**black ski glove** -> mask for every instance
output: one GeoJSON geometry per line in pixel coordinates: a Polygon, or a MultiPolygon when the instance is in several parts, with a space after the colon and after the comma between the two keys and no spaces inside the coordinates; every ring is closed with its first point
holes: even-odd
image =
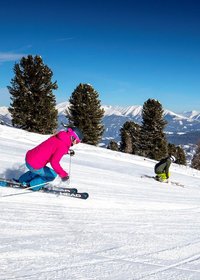
{"type": "Polygon", "coordinates": [[[70,156],[74,156],[75,155],[75,151],[73,150],[69,150],[69,154],[70,156]]]}
{"type": "Polygon", "coordinates": [[[67,182],[69,180],[69,176],[64,176],[66,177],[61,178],[62,182],[67,182]]]}

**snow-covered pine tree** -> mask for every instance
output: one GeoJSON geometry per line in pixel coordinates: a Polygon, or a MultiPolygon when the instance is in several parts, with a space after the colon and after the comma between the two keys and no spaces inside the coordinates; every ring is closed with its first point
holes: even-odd
{"type": "Polygon", "coordinates": [[[84,135],[83,142],[89,144],[94,145],[98,144],[102,136],[104,129],[104,127],[102,123],[102,119],[104,114],[104,109],[101,108],[101,105],[98,92],[89,84],[83,84],[81,82],[73,92],[69,100],[70,105],[69,108],[69,113],[67,116],[69,120],[70,124],[79,127],[83,134],[84,135]]]}
{"type": "Polygon", "coordinates": [[[31,55],[26,56],[21,59],[19,65],[17,62],[14,66],[14,72],[15,76],[11,81],[11,86],[8,86],[8,89],[11,95],[12,102],[9,108],[9,112],[11,113],[12,117],[12,122],[14,126],[21,128],[28,131],[44,134],[48,134],[53,133],[57,126],[57,119],[56,100],[53,94],[53,90],[57,89],[57,82],[52,83],[51,78],[52,80],[53,73],[48,66],[44,65],[42,58],[38,55],[34,57],[31,55]]]}
{"type": "Polygon", "coordinates": [[[163,157],[167,155],[167,142],[166,137],[163,131],[166,124],[166,121],[164,120],[163,113],[164,112],[162,106],[159,101],[158,101],[154,99],[149,99],[144,103],[142,113],[142,122],[140,136],[140,143],[139,154],[146,157],[157,160],[159,160],[163,157]]]}

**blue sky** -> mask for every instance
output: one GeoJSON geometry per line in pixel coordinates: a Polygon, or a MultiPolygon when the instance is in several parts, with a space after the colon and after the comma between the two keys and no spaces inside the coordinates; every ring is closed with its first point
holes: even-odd
{"type": "Polygon", "coordinates": [[[9,0],[1,2],[0,17],[0,34],[1,38],[0,51],[0,106],[9,106],[10,96],[6,89],[14,75],[13,70],[14,63],[18,63],[21,57],[29,54],[34,55],[41,55],[45,64],[54,72],[53,81],[57,80],[58,90],[54,91],[58,103],[67,101],[79,83],[90,83],[98,92],[102,105],[142,105],[149,98],[159,99],[164,108],[177,112],[195,110],[200,111],[200,15],[200,2],[192,0],[159,0],[140,0],[136,1],[127,0],[121,1],[108,0],[94,1],[90,0],[62,1],[28,1],[16,1],[9,0]]]}

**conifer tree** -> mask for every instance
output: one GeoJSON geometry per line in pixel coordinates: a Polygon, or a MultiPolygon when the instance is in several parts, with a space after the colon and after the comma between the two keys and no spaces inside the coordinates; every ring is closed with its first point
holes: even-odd
{"type": "Polygon", "coordinates": [[[69,100],[70,105],[69,108],[69,113],[68,117],[70,124],[78,127],[83,133],[84,137],[83,142],[88,144],[97,145],[102,137],[104,131],[104,127],[102,123],[102,119],[104,114],[104,109],[101,108],[101,106],[98,93],[91,85],[87,84],[82,84],[81,82],[73,92],[69,100]]]}
{"type": "Polygon", "coordinates": [[[171,155],[175,156],[176,160],[177,158],[176,154],[177,148],[174,144],[170,143],[168,143],[168,154],[171,155]]]}
{"type": "Polygon", "coordinates": [[[51,78],[52,80],[53,73],[48,66],[44,65],[41,57],[30,55],[22,58],[19,64],[17,62],[14,67],[14,72],[15,76],[11,81],[11,86],[8,86],[8,89],[11,95],[11,103],[9,109],[10,114],[11,112],[13,126],[19,127],[28,131],[44,134],[49,134],[53,132],[57,127],[57,118],[56,101],[52,91],[57,89],[57,82],[52,83],[51,78]]]}
{"type": "Polygon", "coordinates": [[[111,140],[107,147],[107,149],[109,149],[115,151],[119,151],[119,148],[117,142],[116,142],[113,140],[111,140]]]}
{"type": "Polygon", "coordinates": [[[178,146],[176,148],[176,162],[177,164],[186,165],[186,156],[184,151],[182,147],[178,146]]]}
{"type": "Polygon", "coordinates": [[[197,145],[197,148],[195,153],[192,159],[191,166],[191,167],[195,169],[200,170],[200,141],[197,145]]]}
{"type": "Polygon", "coordinates": [[[143,106],[142,115],[143,120],[142,121],[140,137],[140,152],[139,150],[140,155],[153,159],[158,160],[167,155],[167,141],[165,135],[163,131],[166,124],[166,121],[164,120],[163,113],[164,112],[162,106],[159,101],[158,101],[154,99],[148,99],[144,104],[143,106]]]}
{"type": "Polygon", "coordinates": [[[185,153],[182,147],[178,146],[173,145],[175,144],[168,143],[168,154],[171,155],[175,156],[176,160],[175,163],[183,165],[186,165],[186,158],[185,153]]]}
{"type": "Polygon", "coordinates": [[[140,137],[140,126],[134,122],[132,121],[126,121],[123,126],[120,130],[121,136],[121,141],[120,150],[123,152],[133,154],[138,154],[139,143],[140,137]]]}

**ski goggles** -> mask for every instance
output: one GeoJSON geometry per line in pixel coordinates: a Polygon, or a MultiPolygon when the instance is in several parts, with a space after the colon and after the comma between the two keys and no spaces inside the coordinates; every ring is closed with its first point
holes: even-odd
{"type": "Polygon", "coordinates": [[[76,143],[80,143],[81,141],[77,135],[73,130],[71,133],[72,134],[71,137],[72,142],[76,141],[76,143]]]}

